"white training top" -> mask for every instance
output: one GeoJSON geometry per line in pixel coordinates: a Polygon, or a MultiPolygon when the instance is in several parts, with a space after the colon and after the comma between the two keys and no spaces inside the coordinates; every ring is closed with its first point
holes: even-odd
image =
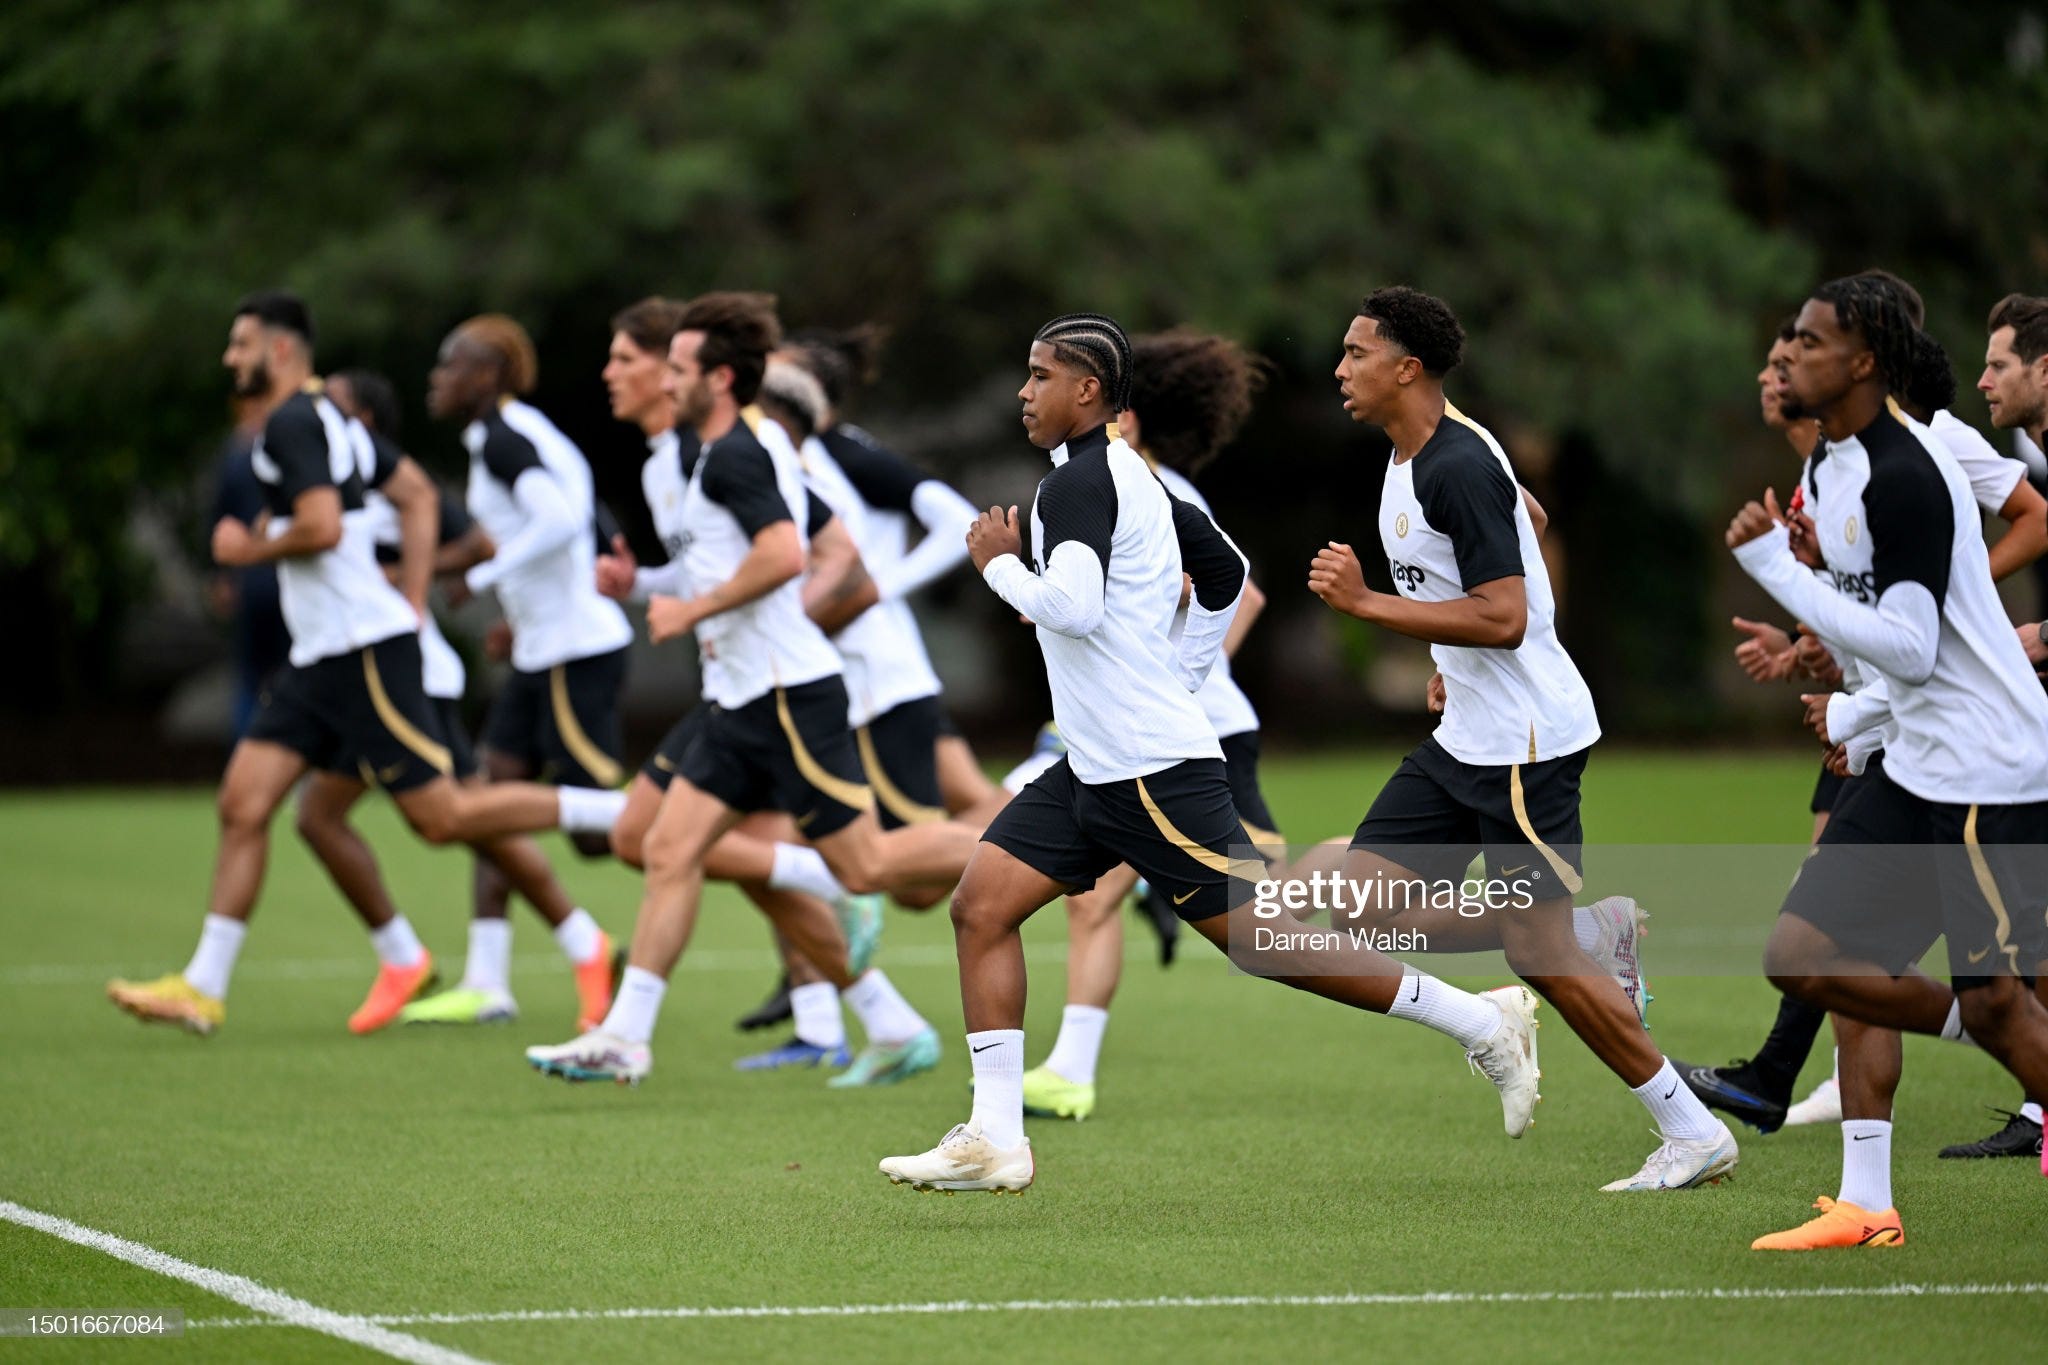
{"type": "Polygon", "coordinates": [[[497,409],[466,427],[462,439],[472,455],[466,503],[497,547],[494,557],[468,570],[466,583],[477,594],[495,588],[514,635],[512,663],[521,672],[540,672],[569,661],[610,653],[630,644],[633,629],[619,605],[599,594],[595,585],[595,502],[591,471],[580,450],[535,407],[507,397],[497,409]]]}
{"type": "Polygon", "coordinates": [[[1093,430],[1050,452],[1055,469],[1039,483],[1022,536],[1030,566],[1016,555],[1000,555],[984,566],[984,580],[1010,605],[1034,623],[1046,663],[1053,711],[1076,779],[1094,785],[1147,776],[1187,760],[1222,757],[1215,734],[1194,695],[1209,674],[1242,594],[1247,572],[1242,554],[1199,509],[1171,497],[1141,457],[1105,426],[1093,430]],[[1186,611],[1179,608],[1183,568],[1195,585],[1186,611]]]}
{"type": "Polygon", "coordinates": [[[1829,736],[1841,743],[1873,723],[1886,724],[1885,774],[1926,801],[2007,804],[2048,800],[2048,702],[1998,599],[1969,481],[1941,441],[1911,419],[1885,411],[1857,435],[1824,445],[1808,463],[1806,504],[1833,589],[1794,558],[1783,526],[1736,549],[1737,561],[1778,601],[1840,653],[1853,655],[1874,678],[1861,694],[1840,694],[1829,706],[1829,736]],[[1872,715],[1880,699],[1889,713],[1872,715]]]}
{"type": "Polygon", "coordinates": [[[1527,613],[1523,642],[1513,649],[1432,644],[1431,653],[1445,684],[1446,705],[1434,738],[1454,759],[1477,766],[1504,766],[1556,759],[1582,750],[1601,737],[1594,704],[1586,684],[1555,634],[1555,602],[1535,531],[1506,455],[1490,434],[1449,404],[1426,445],[1410,459],[1389,458],[1379,512],[1379,531],[1396,589],[1403,597],[1426,602],[1454,601],[1481,584],[1511,576],[1524,578],[1527,613]]]}
{"type": "MultiPolygon", "coordinates": [[[[1196,697],[1219,739],[1258,730],[1260,725],[1256,710],[1233,676],[1228,653],[1220,653],[1196,697]]],[[[1173,496],[1196,507],[1213,521],[1213,510],[1207,500],[1186,477],[1171,468],[1157,466],[1155,471],[1161,482],[1173,496]]]]}
{"type": "Polygon", "coordinates": [[[342,506],[342,540],[330,550],[277,560],[281,612],[292,640],[289,661],[298,668],[418,629],[419,622],[410,604],[386,579],[375,558],[372,520],[365,506],[366,485],[382,483],[396,466],[395,457],[366,470],[350,424],[314,381],[271,413],[252,450],[252,470],[262,487],[270,515],[268,534],[273,539],[289,530],[297,497],[321,486],[337,488],[342,506]]]}

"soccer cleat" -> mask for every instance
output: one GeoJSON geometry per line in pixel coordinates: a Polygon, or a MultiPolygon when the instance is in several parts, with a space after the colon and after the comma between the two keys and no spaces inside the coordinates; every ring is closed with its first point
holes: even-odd
{"type": "Polygon", "coordinates": [[[736,1026],[742,1033],[775,1026],[793,1018],[789,978],[785,972],[776,986],[762,1002],[736,1022],[736,1026]]]}
{"type": "Polygon", "coordinates": [[[1095,1085],[1070,1082],[1046,1066],[1042,1065],[1024,1073],[1022,1083],[1023,1109],[1026,1116],[1085,1120],[1092,1112],[1095,1105],[1095,1085]]]}
{"type": "Polygon", "coordinates": [[[590,1030],[565,1045],[528,1047],[525,1054],[529,1064],[543,1073],[576,1082],[595,1080],[612,1080],[621,1084],[636,1085],[651,1072],[651,1049],[646,1043],[632,1043],[597,1030],[590,1030]]]}
{"type": "Polygon", "coordinates": [[[1649,916],[1631,897],[1617,895],[1604,898],[1586,908],[1598,926],[1598,940],[1590,955],[1620,986],[1642,1023],[1647,1027],[1647,1007],[1653,998],[1641,973],[1638,951],[1638,939],[1647,936],[1646,922],[1649,916]]]}
{"type": "Polygon", "coordinates": [[[1821,1083],[1804,1099],[1793,1105],[1787,1110],[1784,1122],[1786,1126],[1839,1123],[1843,1118],[1838,1080],[1835,1075],[1831,1075],[1821,1083]]]}
{"type": "Polygon", "coordinates": [[[397,1021],[404,1025],[427,1024],[483,1024],[507,1022],[517,1018],[518,1008],[512,996],[506,991],[459,987],[416,1000],[401,1009],[397,1021]]]}
{"type": "Polygon", "coordinates": [[[829,1079],[827,1085],[832,1088],[851,1088],[896,1084],[912,1076],[935,1068],[941,1056],[940,1040],[935,1030],[928,1026],[908,1039],[893,1043],[870,1042],[855,1058],[847,1070],[829,1079]]]}
{"type": "Polygon", "coordinates": [[[1787,1121],[1787,1109],[1784,1099],[1771,1095],[1747,1058],[1716,1067],[1691,1065],[1675,1058],[1667,1058],[1677,1073],[1703,1104],[1728,1114],[1764,1134],[1774,1132],[1787,1121]]]}
{"type": "Polygon", "coordinates": [[[1168,896],[1141,879],[1133,889],[1132,896],[1134,907],[1159,939],[1160,966],[1170,967],[1176,957],[1182,922],[1168,896]]]}
{"type": "Polygon", "coordinates": [[[431,953],[423,951],[419,961],[409,968],[382,964],[365,1000],[348,1019],[347,1026],[351,1033],[363,1035],[380,1030],[395,1022],[403,1008],[429,991],[437,980],[431,953]]]}
{"type": "Polygon", "coordinates": [[[1896,1208],[1874,1214],[1853,1204],[1821,1196],[1813,1205],[1822,1215],[1794,1228],[1757,1238],[1751,1245],[1752,1250],[1803,1251],[1829,1248],[1896,1247],[1905,1245],[1901,1221],[1896,1208]]]}
{"type": "Polygon", "coordinates": [[[622,954],[616,953],[610,936],[599,930],[600,945],[588,958],[572,966],[579,1002],[578,1027],[586,1032],[596,1029],[608,1014],[615,986],[623,969],[622,954]]]}
{"type": "Polygon", "coordinates": [[[735,1069],[742,1071],[766,1071],[783,1069],[828,1067],[836,1069],[846,1067],[852,1058],[845,1043],[829,1048],[819,1047],[799,1039],[793,1039],[781,1046],[737,1059],[733,1063],[735,1069]]]}
{"type": "Polygon", "coordinates": [[[1994,1108],[1992,1112],[2005,1114],[2008,1121],[2001,1130],[1985,1138],[1972,1142],[1955,1144],[1943,1148],[1938,1155],[1943,1159],[1976,1159],[2002,1157],[2023,1157],[2034,1158],[2043,1156],[2043,1126],[2021,1113],[1994,1108]]]}
{"type": "Polygon", "coordinates": [[[951,1193],[962,1191],[983,1191],[1021,1194],[1034,1182],[1035,1166],[1028,1137],[1008,1151],[994,1146],[972,1123],[956,1125],[934,1149],[920,1155],[884,1158],[879,1164],[880,1171],[896,1184],[907,1184],[918,1190],[951,1193]]]}
{"type": "Polygon", "coordinates": [[[1602,1186],[1602,1192],[1633,1192],[1683,1189],[1715,1184],[1730,1176],[1738,1163],[1739,1149],[1726,1123],[1717,1123],[1717,1132],[1707,1139],[1691,1140],[1666,1137],[1635,1175],[1602,1186]]]}
{"type": "Polygon", "coordinates": [[[1520,1138],[1531,1124],[1534,1105],[1541,1099],[1537,1086],[1540,1075],[1536,1034],[1538,998],[1524,986],[1506,986],[1483,993],[1499,1007],[1502,1022],[1484,1044],[1466,1053],[1471,1069],[1486,1076],[1500,1092],[1506,1133],[1511,1138],[1520,1138]]]}
{"type": "Polygon", "coordinates": [[[225,1022],[225,1001],[202,994],[179,973],[171,973],[151,981],[139,982],[117,979],[109,981],[106,988],[108,997],[116,1005],[143,1022],[178,1023],[188,1031],[202,1036],[209,1035],[225,1022]]]}
{"type": "Polygon", "coordinates": [[[848,976],[857,978],[870,967],[882,934],[884,898],[877,893],[841,896],[834,906],[848,948],[848,976]]]}

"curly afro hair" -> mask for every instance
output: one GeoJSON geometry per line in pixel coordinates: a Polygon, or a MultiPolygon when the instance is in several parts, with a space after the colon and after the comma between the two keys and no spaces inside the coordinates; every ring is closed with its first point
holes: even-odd
{"type": "Polygon", "coordinates": [[[1454,312],[1441,300],[1406,286],[1391,286],[1375,290],[1363,299],[1358,313],[1376,322],[1380,334],[1420,361],[1426,375],[1439,379],[1461,363],[1465,334],[1454,312]]]}
{"type": "Polygon", "coordinates": [[[1909,377],[1899,399],[1907,406],[1931,414],[1953,407],[1957,393],[1957,383],[1949,356],[1941,343],[1925,331],[1914,333],[1914,346],[1909,377]]]}
{"type": "Polygon", "coordinates": [[[823,387],[827,398],[834,409],[841,406],[860,389],[872,384],[879,377],[881,352],[888,335],[886,327],[871,322],[844,329],[804,328],[787,338],[795,360],[813,375],[823,387]]]}
{"type": "Polygon", "coordinates": [[[1133,371],[1127,407],[1137,415],[1146,452],[1162,464],[1192,478],[1209,464],[1236,436],[1251,411],[1253,399],[1267,381],[1270,365],[1228,338],[1182,330],[1138,338],[1133,347],[1133,371]]]}

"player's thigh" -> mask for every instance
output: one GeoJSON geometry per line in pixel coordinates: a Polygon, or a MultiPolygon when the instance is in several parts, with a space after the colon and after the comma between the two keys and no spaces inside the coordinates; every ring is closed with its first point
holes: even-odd
{"type": "Polygon", "coordinates": [[[368,789],[361,779],[330,771],[315,771],[308,776],[299,789],[296,820],[299,831],[307,835],[345,825],[350,811],[368,789]]]}
{"type": "Polygon", "coordinates": [[[1006,847],[985,840],[976,846],[953,896],[952,918],[958,934],[1008,934],[1035,912],[1069,889],[1067,884],[1030,863],[1006,847]]]}
{"type": "Polygon", "coordinates": [[[673,783],[663,795],[657,813],[643,841],[644,856],[650,872],[674,872],[687,867],[700,865],[708,848],[739,821],[741,814],[717,795],[697,787],[684,777],[673,783]]]}
{"type": "Polygon", "coordinates": [[[614,824],[611,833],[611,844],[614,851],[621,859],[635,866],[643,864],[645,838],[663,801],[667,786],[658,784],[643,771],[636,774],[628,789],[626,803],[614,824]]]}
{"type": "Polygon", "coordinates": [[[222,823],[239,827],[264,828],[308,766],[305,756],[290,747],[270,740],[244,737],[235,747],[224,771],[216,802],[222,823]]]}

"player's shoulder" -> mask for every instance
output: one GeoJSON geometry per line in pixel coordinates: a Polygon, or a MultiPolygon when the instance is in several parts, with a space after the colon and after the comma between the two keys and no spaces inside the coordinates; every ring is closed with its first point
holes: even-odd
{"type": "Polygon", "coordinates": [[[1450,498],[1468,502],[1488,489],[1494,494],[1512,490],[1513,480],[1505,467],[1503,455],[1487,430],[1448,404],[1443,418],[1422,451],[1412,460],[1414,495],[1427,508],[1437,499],[1450,498]]]}
{"type": "Polygon", "coordinates": [[[265,420],[263,433],[266,445],[273,445],[280,439],[303,438],[314,435],[326,440],[326,423],[320,407],[326,400],[318,390],[309,387],[294,393],[276,407],[265,420]]]}
{"type": "Polygon", "coordinates": [[[1497,469],[1501,458],[1499,445],[1487,429],[1455,406],[1447,403],[1442,419],[1426,448],[1434,460],[1438,456],[1448,457],[1436,462],[1448,465],[1483,465],[1497,469]]]}
{"type": "Polygon", "coordinates": [[[1945,466],[1962,476],[1940,436],[1927,427],[1887,411],[1857,435],[1869,466],[1865,501],[1875,498],[1892,501],[1900,507],[1925,506],[1932,500],[1944,500],[1951,489],[1945,466]]]}

